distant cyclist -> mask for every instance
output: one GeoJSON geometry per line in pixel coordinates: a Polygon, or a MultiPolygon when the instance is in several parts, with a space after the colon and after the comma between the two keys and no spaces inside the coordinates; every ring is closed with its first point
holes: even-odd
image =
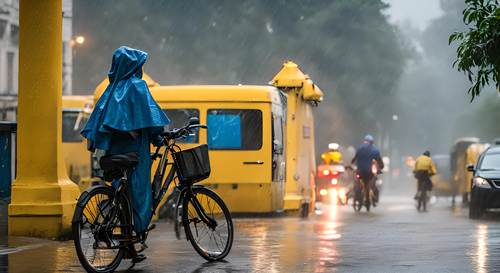
{"type": "Polygon", "coordinates": [[[375,182],[376,176],[373,171],[372,167],[374,162],[376,162],[378,172],[384,168],[384,164],[381,157],[380,152],[374,145],[374,138],[370,135],[366,135],[364,138],[363,144],[359,146],[354,157],[351,162],[351,164],[355,164],[357,168],[360,178],[367,186],[371,188],[374,194],[375,201],[378,201],[379,192],[375,182]]]}
{"type": "Polygon", "coordinates": [[[415,199],[418,200],[419,194],[423,191],[432,191],[432,182],[430,178],[433,175],[437,173],[436,167],[431,157],[430,156],[430,151],[426,151],[417,158],[414,167],[413,171],[414,175],[417,180],[417,194],[415,195],[415,199]]]}

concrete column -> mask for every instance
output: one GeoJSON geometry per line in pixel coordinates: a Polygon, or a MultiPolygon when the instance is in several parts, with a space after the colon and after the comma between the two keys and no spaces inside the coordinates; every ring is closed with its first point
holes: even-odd
{"type": "Polygon", "coordinates": [[[71,219],[79,192],[78,187],[67,178],[62,152],[61,128],[62,78],[62,0],[49,1],[29,0],[21,0],[20,4],[19,87],[17,147],[17,177],[12,187],[12,199],[9,208],[9,235],[17,235],[56,238],[67,237],[71,229],[71,219]]]}

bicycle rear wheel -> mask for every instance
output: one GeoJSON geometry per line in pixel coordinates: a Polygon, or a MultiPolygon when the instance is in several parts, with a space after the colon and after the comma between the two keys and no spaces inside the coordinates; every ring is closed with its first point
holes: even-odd
{"type": "Polygon", "coordinates": [[[183,199],[182,212],[182,220],[187,238],[200,256],[209,261],[213,261],[220,260],[227,256],[232,246],[234,229],[230,213],[223,201],[215,192],[203,187],[194,187],[192,190],[192,196],[187,192],[183,199]],[[196,205],[208,218],[213,219],[215,224],[211,225],[203,220],[203,216],[199,215],[199,211],[196,209],[196,205]]]}
{"type": "Polygon", "coordinates": [[[113,205],[114,189],[110,187],[97,186],[88,190],[86,196],[83,193],[77,204],[73,218],[72,228],[74,243],[78,258],[81,264],[87,272],[98,273],[102,273],[113,272],[119,265],[125,254],[125,249],[117,238],[120,237],[126,237],[128,233],[125,226],[128,222],[126,216],[120,208],[113,205]],[[110,218],[116,208],[118,210],[113,219],[110,218]]]}

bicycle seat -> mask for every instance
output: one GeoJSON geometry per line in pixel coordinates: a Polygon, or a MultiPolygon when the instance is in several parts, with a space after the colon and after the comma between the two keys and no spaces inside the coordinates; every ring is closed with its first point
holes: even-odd
{"type": "Polygon", "coordinates": [[[104,181],[111,181],[117,178],[121,178],[124,171],[134,168],[139,162],[139,157],[138,153],[132,152],[133,153],[120,154],[104,156],[100,159],[99,163],[101,167],[104,172],[104,181]]]}

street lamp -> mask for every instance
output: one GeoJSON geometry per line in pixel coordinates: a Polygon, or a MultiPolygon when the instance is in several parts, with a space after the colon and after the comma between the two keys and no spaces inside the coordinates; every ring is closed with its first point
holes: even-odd
{"type": "Polygon", "coordinates": [[[73,47],[77,45],[80,46],[84,44],[85,42],[85,37],[80,35],[81,36],[76,36],[71,39],[70,42],[70,46],[73,47]]]}
{"type": "Polygon", "coordinates": [[[83,36],[79,36],[75,37],[75,42],[80,45],[84,43],[85,41],[85,37],[83,36]]]}

